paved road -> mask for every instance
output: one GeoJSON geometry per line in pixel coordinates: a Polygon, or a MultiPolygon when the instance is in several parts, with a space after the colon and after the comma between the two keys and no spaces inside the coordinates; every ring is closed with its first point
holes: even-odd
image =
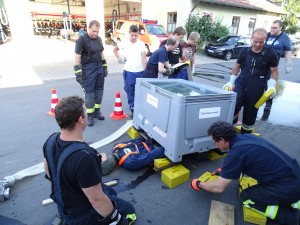
{"type": "MultiPolygon", "coordinates": [[[[0,153],[0,178],[11,174],[41,162],[42,158],[42,146],[47,137],[52,133],[59,130],[53,118],[46,114],[50,110],[51,94],[51,88],[55,87],[59,98],[72,94],[83,95],[80,87],[75,83],[72,69],[74,43],[51,39],[40,39],[35,40],[35,45],[22,46],[13,44],[0,46],[1,57],[0,62],[2,77],[0,81],[1,113],[0,122],[1,126],[0,153]],[[23,73],[19,67],[27,67],[27,73],[23,73]],[[4,52],[10,56],[3,59],[4,52]],[[12,46],[20,46],[12,51],[12,46]],[[24,78],[28,76],[32,79],[24,78]]],[[[211,200],[221,201],[235,206],[235,222],[239,225],[249,224],[243,221],[242,209],[238,197],[238,182],[233,182],[224,194],[215,194],[204,192],[193,192],[187,182],[171,190],[161,182],[159,173],[154,173],[151,168],[133,172],[126,171],[121,168],[116,168],[111,175],[103,177],[105,182],[116,178],[120,179],[120,184],[116,188],[120,196],[132,202],[136,208],[138,217],[137,225],[190,225],[207,224],[208,220],[211,200]]],[[[49,183],[40,175],[27,178],[17,183],[13,188],[10,199],[0,203],[0,224],[11,225],[20,225],[24,224],[33,225],[49,225],[56,212],[55,205],[42,206],[42,200],[47,199],[50,191],[49,183]]],[[[103,110],[106,120],[102,122],[97,121],[94,127],[87,128],[85,138],[88,143],[96,142],[108,136],[126,122],[126,120],[117,121],[110,119],[108,115],[113,111],[116,90],[120,90],[125,113],[129,114],[126,102],[126,96],[123,90],[123,83],[121,75],[122,65],[118,64],[111,54],[107,54],[110,75],[106,80],[103,110]]],[[[256,130],[266,138],[285,150],[300,161],[299,142],[300,127],[290,122],[286,124],[282,122],[272,123],[257,120],[256,130]]],[[[206,171],[210,171],[222,165],[222,159],[211,161],[206,158],[206,154],[184,156],[182,162],[191,172],[191,179],[199,176],[206,171]]],[[[217,71],[230,74],[230,68],[233,62],[225,62],[221,60],[208,57],[197,56],[199,74],[206,74],[200,70],[208,72],[217,71]],[[202,65],[207,60],[210,64],[202,65]]],[[[203,77],[195,77],[195,81],[222,88],[224,82],[223,78],[207,75],[203,77]]],[[[280,109],[275,107],[281,101],[275,101],[273,114],[285,115],[286,111],[293,111],[285,107],[280,109]]],[[[299,82],[298,74],[282,75],[294,81],[299,82]]],[[[110,153],[113,143],[103,147],[98,151],[110,153]]],[[[299,96],[297,83],[287,84],[292,85],[293,95],[299,96]]],[[[130,140],[126,134],[116,141],[130,140]]],[[[297,116],[290,116],[292,120],[297,121],[297,116]]],[[[106,46],[107,51],[113,47],[106,46]]]]}

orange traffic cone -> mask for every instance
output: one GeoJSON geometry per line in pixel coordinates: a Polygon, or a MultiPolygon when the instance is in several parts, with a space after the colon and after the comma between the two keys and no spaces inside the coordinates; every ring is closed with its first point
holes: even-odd
{"type": "Polygon", "coordinates": [[[116,93],[116,98],[114,108],[114,112],[109,116],[112,118],[116,120],[118,120],[122,119],[127,118],[127,115],[123,112],[121,99],[120,94],[120,93],[118,90],[116,93]]]}
{"type": "Polygon", "coordinates": [[[58,99],[55,88],[52,88],[51,103],[51,108],[49,112],[48,111],[48,115],[53,116],[55,116],[55,107],[58,102],[58,99]]]}

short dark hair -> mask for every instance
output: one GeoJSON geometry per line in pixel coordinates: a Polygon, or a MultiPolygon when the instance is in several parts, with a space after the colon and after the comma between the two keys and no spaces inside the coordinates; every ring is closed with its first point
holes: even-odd
{"type": "Polygon", "coordinates": [[[278,23],[280,28],[281,27],[283,26],[283,21],[281,20],[276,20],[272,22],[274,23],[278,23]]]}
{"type": "Polygon", "coordinates": [[[172,46],[176,45],[176,44],[178,41],[176,37],[172,36],[173,37],[169,37],[166,42],[166,45],[171,45],[172,46]]]}
{"type": "Polygon", "coordinates": [[[130,32],[134,32],[135,33],[139,31],[139,29],[137,25],[134,24],[130,26],[129,31],[130,32]]]}
{"type": "Polygon", "coordinates": [[[100,27],[100,23],[96,20],[93,20],[89,22],[89,30],[94,24],[96,27],[100,27]]]}
{"type": "Polygon", "coordinates": [[[176,35],[174,34],[181,35],[186,35],[186,30],[181,26],[179,27],[178,27],[174,30],[173,34],[176,35]]]}
{"type": "Polygon", "coordinates": [[[214,141],[219,141],[222,139],[224,139],[226,141],[231,141],[235,136],[236,138],[236,131],[235,127],[231,124],[227,122],[223,121],[216,121],[218,122],[214,122],[209,128],[208,131],[208,135],[212,136],[212,137],[214,141]]]}
{"type": "Polygon", "coordinates": [[[85,116],[84,105],[84,101],[81,97],[77,96],[68,96],[70,97],[65,97],[61,99],[55,107],[55,118],[57,122],[57,123],[61,129],[65,129],[70,131],[74,129],[75,125],[78,120],[80,116],[85,116]]]}

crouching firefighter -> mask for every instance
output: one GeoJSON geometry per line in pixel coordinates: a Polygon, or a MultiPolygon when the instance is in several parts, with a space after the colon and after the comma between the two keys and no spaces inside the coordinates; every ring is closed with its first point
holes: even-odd
{"type": "Polygon", "coordinates": [[[232,74],[228,83],[223,86],[223,89],[232,90],[237,93],[236,105],[234,115],[233,124],[237,123],[240,110],[243,106],[243,116],[241,133],[251,133],[253,130],[257,115],[258,109],[254,106],[263,94],[266,86],[267,86],[267,91],[273,88],[274,92],[270,98],[274,97],[276,93],[276,85],[279,75],[278,68],[279,60],[277,55],[274,50],[264,46],[264,43],[267,37],[267,30],[258,27],[253,33],[251,38],[252,42],[252,46],[248,48],[244,48],[241,52],[232,70],[232,74]]]}
{"type": "Polygon", "coordinates": [[[51,188],[52,190],[51,197],[57,205],[58,211],[63,222],[68,225],[81,225],[85,224],[92,225],[124,225],[133,224],[136,219],[135,210],[132,204],[124,200],[117,197],[117,193],[111,188],[102,183],[101,155],[83,140],[83,133],[87,124],[87,114],[83,98],[76,96],[62,98],[55,108],[55,117],[58,124],[61,129],[61,133],[54,133],[48,138],[43,147],[44,165],[46,176],[51,182],[51,188]]]}
{"type": "Polygon", "coordinates": [[[300,168],[297,161],[289,156],[283,151],[269,142],[260,137],[250,134],[237,134],[234,126],[224,121],[219,121],[214,123],[209,127],[208,132],[216,146],[222,151],[229,151],[224,161],[220,175],[216,180],[205,182],[201,182],[197,179],[191,180],[191,185],[194,190],[203,190],[216,193],[222,193],[233,180],[239,179],[241,175],[247,175],[257,180],[258,184],[250,187],[241,191],[240,196],[243,205],[261,214],[270,219],[275,220],[281,224],[288,225],[299,225],[300,195],[299,189],[300,181],[300,168]]]}

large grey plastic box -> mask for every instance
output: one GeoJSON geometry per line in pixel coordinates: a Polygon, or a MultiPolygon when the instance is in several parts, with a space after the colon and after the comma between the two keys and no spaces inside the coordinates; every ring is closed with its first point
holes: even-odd
{"type": "Polygon", "coordinates": [[[229,92],[219,88],[214,87],[180,79],[137,79],[135,90],[135,95],[133,125],[137,129],[142,129],[146,132],[148,136],[152,138],[165,148],[165,154],[172,162],[178,162],[182,160],[182,156],[188,154],[198,152],[204,152],[209,150],[215,148],[211,139],[207,133],[209,126],[214,122],[220,120],[232,123],[236,99],[236,94],[233,92],[229,92]]]}

